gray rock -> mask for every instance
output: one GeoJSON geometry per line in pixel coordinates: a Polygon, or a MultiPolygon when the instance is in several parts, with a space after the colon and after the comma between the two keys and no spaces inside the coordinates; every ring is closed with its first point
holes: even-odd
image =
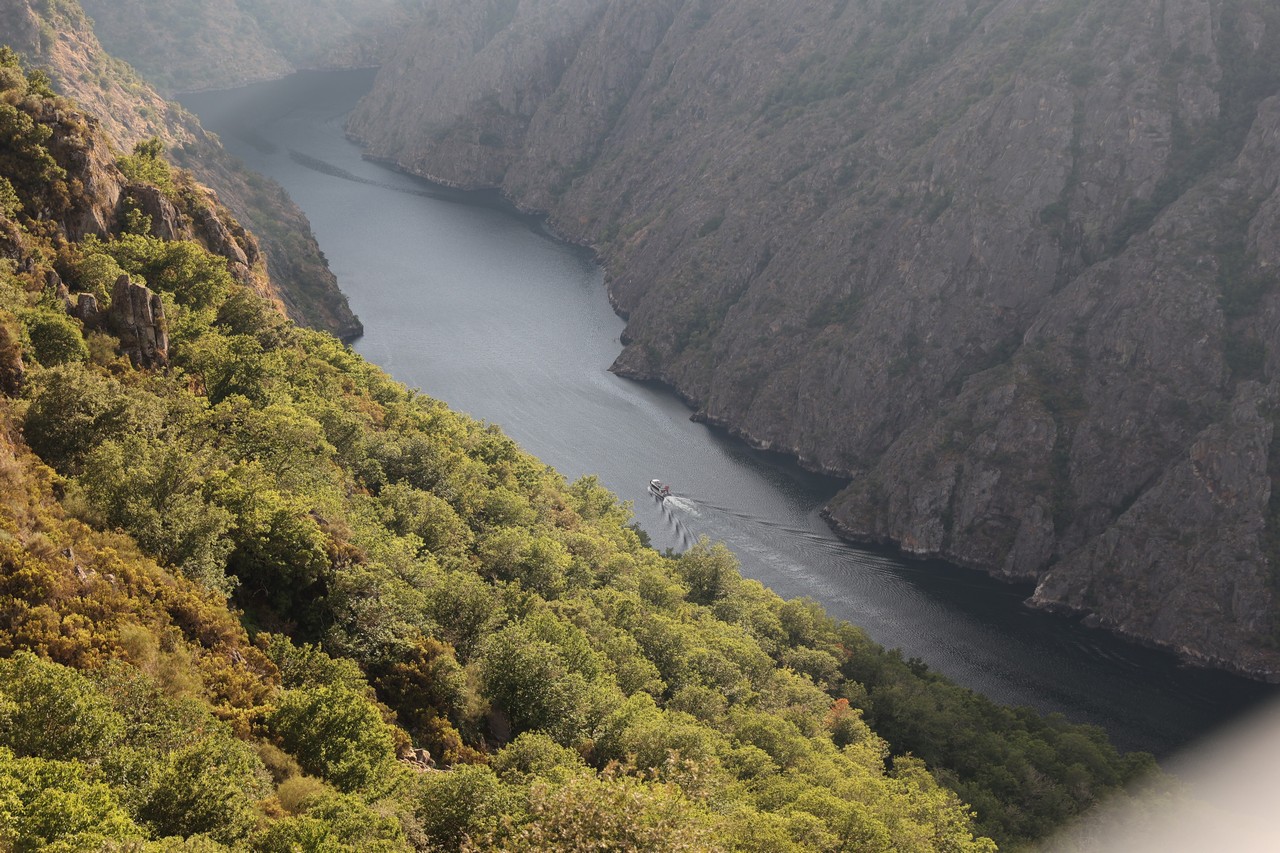
{"type": "Polygon", "coordinates": [[[65,284],[55,270],[49,270],[47,275],[46,284],[46,288],[53,291],[54,297],[64,308],[69,313],[74,313],[74,304],[69,291],[65,284]]]}
{"type": "Polygon", "coordinates": [[[190,238],[190,232],[183,224],[181,214],[169,199],[156,187],[144,184],[129,184],[124,191],[125,198],[130,199],[136,204],[139,211],[150,218],[150,235],[168,241],[190,238]]]}
{"type": "Polygon", "coordinates": [[[79,293],[77,296],[77,301],[73,311],[74,316],[88,326],[96,322],[100,310],[96,296],[88,293],[79,293]]]}
{"type": "Polygon", "coordinates": [[[133,283],[127,274],[120,276],[113,287],[111,307],[109,313],[111,326],[121,341],[121,348],[135,366],[146,368],[162,368],[168,366],[168,349],[167,324],[160,296],[145,286],[133,283]]]}
{"type": "Polygon", "coordinates": [[[250,264],[248,257],[227,227],[210,206],[202,206],[195,213],[195,221],[197,232],[204,240],[210,251],[227,258],[232,265],[239,265],[247,269],[250,264]]]}

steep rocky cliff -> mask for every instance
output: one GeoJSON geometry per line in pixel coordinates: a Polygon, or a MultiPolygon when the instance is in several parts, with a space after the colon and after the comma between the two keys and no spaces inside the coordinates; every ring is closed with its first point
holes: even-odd
{"type": "Polygon", "coordinates": [[[423,5],[421,0],[80,0],[94,21],[97,34],[111,53],[127,58],[148,79],[167,92],[227,88],[286,75],[300,68],[323,66],[358,67],[375,66],[392,35],[423,5]]]}
{"type": "Polygon", "coordinates": [[[1280,372],[1275,264],[1280,253],[1280,10],[1266,0],[834,0],[810,4],[758,0],[439,0],[389,60],[349,127],[374,156],[451,185],[499,187],[522,207],[547,212],[554,228],[602,252],[615,305],[629,319],[617,372],[672,384],[706,421],[852,481],[828,511],[844,534],[1037,582],[1034,603],[1089,613],[1094,621],[1211,663],[1280,678],[1275,567],[1279,552],[1273,406],[1280,372]]]}
{"type": "Polygon", "coordinates": [[[8,44],[48,73],[58,90],[72,98],[100,122],[106,134],[126,152],[139,142],[155,136],[164,143],[172,160],[193,172],[216,196],[210,209],[220,212],[204,217],[199,228],[213,249],[248,268],[255,289],[280,301],[294,320],[347,338],[360,335],[361,329],[314,239],[306,218],[276,184],[248,173],[223,150],[218,140],[205,132],[194,117],[161,97],[127,65],[104,51],[82,10],[71,0],[50,4],[19,0],[0,0],[0,44],[8,44]],[[262,239],[260,264],[257,239],[248,237],[236,220],[250,224],[262,239]],[[241,242],[254,257],[232,257],[241,242]]]}

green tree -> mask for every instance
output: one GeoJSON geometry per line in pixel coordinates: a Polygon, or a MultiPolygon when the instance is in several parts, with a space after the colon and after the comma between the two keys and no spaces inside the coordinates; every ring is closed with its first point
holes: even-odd
{"type": "Polygon", "coordinates": [[[133,182],[151,184],[171,194],[174,190],[172,169],[164,158],[164,143],[155,137],[135,143],[132,155],[122,156],[117,160],[117,164],[127,179],[133,182]]]}
{"type": "Polygon", "coordinates": [[[552,850],[570,853],[605,850],[623,853],[705,853],[727,849],[718,838],[716,819],[685,797],[677,786],[667,783],[650,783],[612,770],[601,775],[579,774],[560,786],[546,782],[535,783],[530,793],[530,811],[534,818],[503,833],[468,845],[467,851],[493,850],[503,853],[532,853],[552,850]]]}
{"type": "Polygon", "coordinates": [[[699,604],[708,605],[732,594],[740,580],[738,561],[723,543],[712,544],[704,537],[676,560],[676,569],[689,588],[689,599],[699,604]]]}
{"type": "Polygon", "coordinates": [[[20,757],[38,757],[64,760],[101,758],[124,734],[124,721],[91,680],[75,670],[37,657],[29,652],[20,652],[9,659],[0,661],[0,744],[20,757]]]}
{"type": "Polygon", "coordinates": [[[459,660],[466,663],[472,656],[484,637],[505,619],[506,612],[495,588],[470,571],[447,572],[428,592],[428,613],[440,629],[444,639],[452,645],[459,660]]]}
{"type": "Polygon", "coordinates": [[[275,490],[273,481],[257,462],[234,467],[223,475],[211,476],[207,486],[210,500],[231,513],[230,541],[234,546],[228,558],[228,573],[237,577],[241,598],[298,620],[311,615],[306,611],[315,599],[330,563],[327,537],[311,513],[309,503],[300,497],[275,490]]]}
{"type": "Polygon", "coordinates": [[[102,782],[90,781],[90,770],[80,762],[47,760],[42,758],[18,758],[7,748],[0,746],[0,847],[14,852],[102,850],[128,842],[140,842],[147,836],[121,806],[111,788],[102,782]]]}
{"type": "Polygon", "coordinates": [[[500,778],[511,783],[524,784],[536,777],[562,781],[586,768],[580,754],[574,749],[558,744],[547,734],[535,732],[526,732],[519,735],[494,755],[490,765],[500,778]]]}
{"type": "Polygon", "coordinates": [[[72,264],[72,275],[76,289],[93,294],[97,300],[100,311],[110,307],[113,287],[124,271],[116,261],[107,253],[93,248],[100,244],[91,241],[75,258],[72,264]]]}
{"type": "Polygon", "coordinates": [[[59,166],[48,147],[53,134],[47,125],[40,123],[28,112],[7,102],[0,101],[0,175],[6,176],[20,198],[24,199],[27,214],[34,218],[43,213],[59,214],[68,202],[65,170],[59,166]]]}
{"type": "Polygon", "coordinates": [[[387,485],[379,494],[379,500],[388,512],[388,527],[402,535],[415,535],[422,541],[424,551],[431,553],[461,555],[474,539],[473,533],[448,502],[436,495],[402,483],[387,485]]]}
{"type": "Polygon", "coordinates": [[[117,381],[97,375],[80,364],[69,363],[41,372],[32,384],[32,400],[24,419],[24,434],[28,444],[49,464],[63,474],[77,473],[86,452],[107,439],[129,433],[146,436],[157,435],[163,416],[162,409],[153,396],[127,394],[117,381]]]}
{"type": "Polygon", "coordinates": [[[345,792],[373,789],[386,783],[395,766],[394,735],[370,700],[363,695],[343,686],[324,686],[284,691],[276,710],[267,720],[268,727],[307,772],[317,774],[345,792]]]}
{"type": "Polygon", "coordinates": [[[16,219],[22,209],[22,202],[11,182],[6,178],[0,175],[0,215],[8,219],[16,219]]]}
{"type": "Polygon", "coordinates": [[[487,836],[496,830],[502,818],[517,811],[517,800],[487,766],[462,766],[448,773],[424,774],[419,777],[413,797],[414,813],[435,849],[443,851],[459,851],[468,839],[487,836]]]}
{"type": "Polygon", "coordinates": [[[218,308],[236,286],[228,270],[226,259],[212,254],[191,241],[165,241],[150,236],[123,234],[114,240],[98,244],[101,250],[112,257],[128,274],[141,276],[152,289],[172,294],[177,304],[193,311],[207,311],[211,322],[218,308]]]}
{"type": "Polygon", "coordinates": [[[210,588],[226,588],[225,566],[234,543],[226,536],[232,522],[231,512],[206,500],[203,494],[205,475],[201,459],[188,448],[159,438],[126,435],[123,439],[106,441],[86,454],[83,473],[75,480],[85,503],[82,514],[100,526],[127,530],[147,552],[210,588]]]}
{"type": "Polygon", "coordinates": [[[305,799],[301,805],[301,813],[274,822],[253,841],[252,848],[263,853],[294,853],[301,850],[333,853],[407,853],[413,849],[395,816],[376,811],[359,797],[326,790],[305,799]]]}
{"type": "Polygon", "coordinates": [[[150,778],[150,794],[139,809],[139,817],[151,827],[157,836],[185,836],[204,834],[222,843],[234,844],[246,838],[256,826],[259,816],[258,802],[270,792],[270,779],[260,759],[249,745],[224,735],[214,735],[169,753],[150,778]]]}
{"type": "Polygon", "coordinates": [[[527,526],[508,527],[504,526],[485,534],[477,543],[476,549],[486,570],[501,580],[517,580],[526,588],[535,590],[545,598],[554,598],[560,595],[566,587],[566,573],[571,563],[570,555],[561,543],[546,535],[539,535],[527,526]]]}
{"type": "Polygon", "coordinates": [[[478,655],[479,672],[485,693],[495,705],[507,714],[516,733],[528,730],[545,731],[563,744],[572,742],[584,728],[591,699],[589,681],[579,672],[572,671],[556,646],[544,639],[539,639],[525,626],[516,623],[492,635],[481,645],[478,655]]]}
{"type": "Polygon", "coordinates": [[[36,361],[47,367],[73,362],[83,362],[88,360],[88,350],[79,323],[57,308],[40,307],[26,312],[21,316],[32,345],[32,353],[36,361]]]}

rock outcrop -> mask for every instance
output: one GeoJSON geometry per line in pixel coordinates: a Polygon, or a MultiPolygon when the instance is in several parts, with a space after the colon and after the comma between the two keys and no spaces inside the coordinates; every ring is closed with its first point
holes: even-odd
{"type": "Polygon", "coordinates": [[[113,286],[111,307],[108,313],[108,322],[113,332],[119,337],[121,350],[136,367],[152,369],[168,367],[168,345],[167,324],[160,296],[144,286],[131,281],[128,275],[121,275],[113,286]]]}
{"type": "Polygon", "coordinates": [[[251,279],[251,270],[260,257],[256,242],[252,240],[244,229],[236,224],[239,240],[232,233],[231,229],[216,213],[212,207],[202,207],[194,216],[195,226],[203,241],[210,250],[228,259],[230,269],[234,277],[243,283],[249,283],[251,279]]]}
{"type": "Polygon", "coordinates": [[[163,240],[187,239],[189,229],[185,228],[179,211],[173,204],[158,188],[148,185],[130,184],[125,189],[125,196],[132,201],[138,211],[149,219],[151,235],[163,240]]]}
{"type": "Polygon", "coordinates": [[[100,314],[100,307],[96,296],[88,293],[79,293],[75,304],[71,311],[73,315],[88,327],[97,322],[100,314]]]}
{"type": "Polygon", "coordinates": [[[629,319],[616,372],[670,383],[706,421],[852,482],[827,510],[843,534],[1038,582],[1035,603],[1089,613],[1101,624],[1251,674],[1280,679],[1275,560],[1280,559],[1271,404],[1280,378],[1278,262],[1280,258],[1280,8],[1262,0],[945,0],[936,3],[679,0],[566,0],[510,3],[439,0],[426,24],[405,37],[348,126],[373,156],[455,187],[498,187],[524,209],[546,212],[554,229],[601,252],[614,305],[629,319]]]}

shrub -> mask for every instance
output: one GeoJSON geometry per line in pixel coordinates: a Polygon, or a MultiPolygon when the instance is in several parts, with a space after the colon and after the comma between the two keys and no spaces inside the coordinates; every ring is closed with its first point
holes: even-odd
{"type": "Polygon", "coordinates": [[[268,719],[268,728],[280,738],[286,751],[295,756],[304,770],[322,777],[343,791],[360,791],[385,781],[395,763],[393,729],[383,721],[375,706],[362,694],[341,686],[285,690],[278,708],[268,719]]]}
{"type": "Polygon", "coordinates": [[[86,362],[89,354],[79,323],[57,308],[38,308],[25,313],[22,318],[28,334],[34,359],[42,365],[49,367],[74,362],[86,362]]]}
{"type": "Polygon", "coordinates": [[[247,837],[258,821],[258,801],[270,791],[269,775],[254,751],[249,745],[225,735],[216,734],[168,754],[150,781],[151,793],[140,809],[140,817],[160,836],[207,834],[219,842],[233,844],[247,837]]]}
{"type": "Polygon", "coordinates": [[[20,652],[8,660],[0,660],[0,745],[9,748],[19,757],[37,757],[64,760],[98,758],[123,735],[124,721],[114,710],[111,703],[90,680],[75,670],[37,657],[29,652],[20,652]]]}

